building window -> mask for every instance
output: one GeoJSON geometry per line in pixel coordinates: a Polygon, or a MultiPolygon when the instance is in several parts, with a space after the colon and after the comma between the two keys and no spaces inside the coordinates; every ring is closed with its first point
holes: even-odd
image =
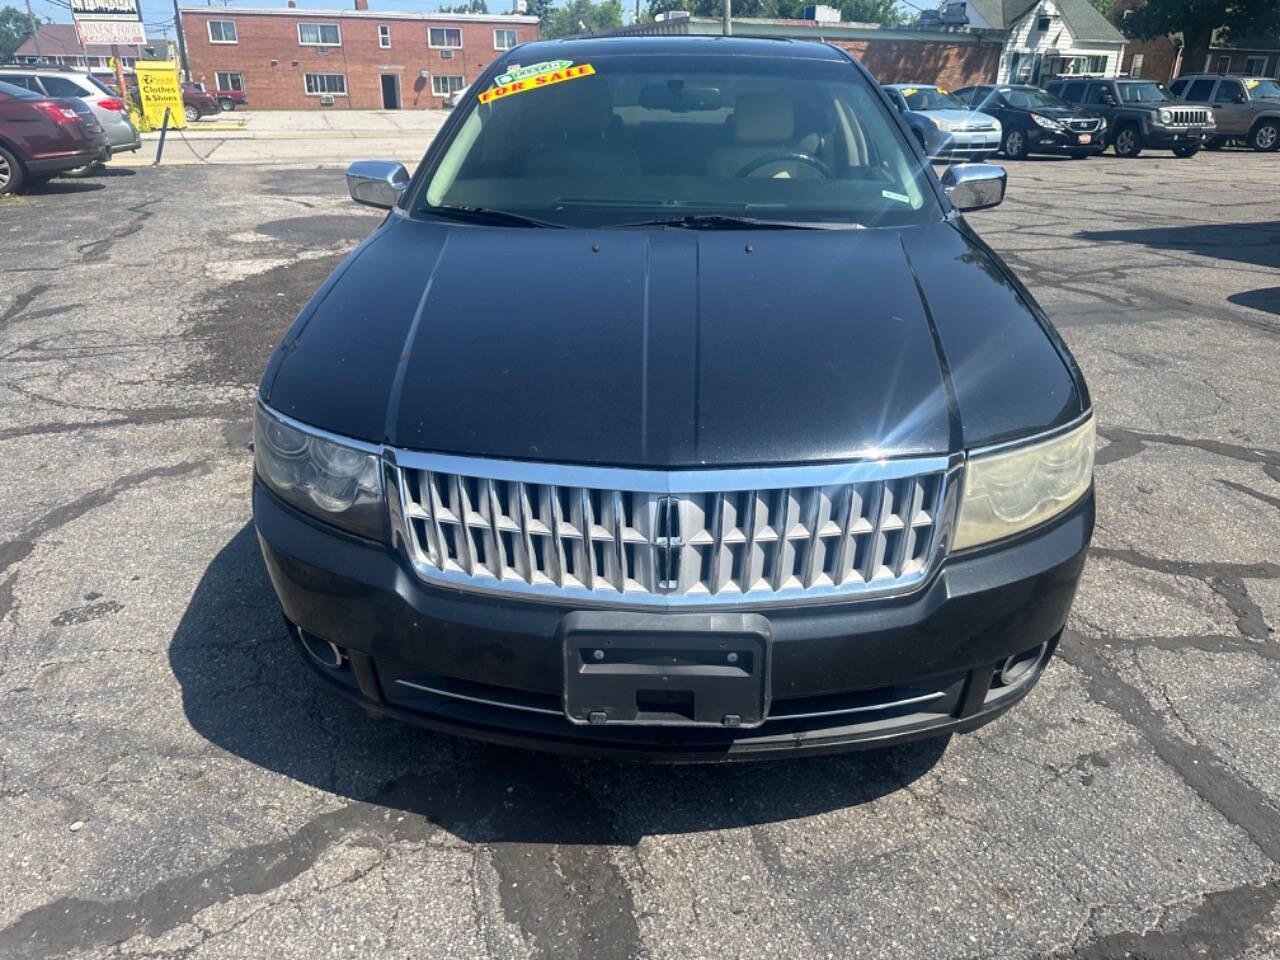
{"type": "Polygon", "coordinates": [[[347,92],[346,79],[345,74],[333,73],[304,73],[306,95],[325,95],[346,96],[347,92]]]}
{"type": "Polygon", "coordinates": [[[1258,77],[1265,76],[1267,58],[1264,56],[1251,56],[1246,59],[1245,75],[1253,77],[1258,77]]]}
{"type": "Polygon", "coordinates": [[[299,44],[313,46],[336,46],[341,45],[341,38],[338,24],[320,23],[298,23],[299,44]]]}
{"type": "Polygon", "coordinates": [[[227,20],[209,20],[208,25],[209,42],[217,44],[234,44],[238,42],[237,30],[235,21],[227,20]]]}
{"type": "Polygon", "coordinates": [[[508,50],[513,48],[518,44],[517,35],[517,31],[513,29],[494,29],[494,50],[508,50]]]}
{"type": "Polygon", "coordinates": [[[461,49],[462,45],[461,31],[457,28],[429,28],[429,46],[433,48],[454,49],[461,49]]]}
{"type": "Polygon", "coordinates": [[[1134,54],[1131,60],[1129,76],[1133,78],[1140,78],[1142,75],[1142,69],[1144,61],[1144,54],[1134,54]]]}
{"type": "Polygon", "coordinates": [[[1039,31],[1047,31],[1051,25],[1051,18],[1047,15],[1040,15],[1037,20],[1037,25],[1036,29],[1039,31]]]}
{"type": "Polygon", "coordinates": [[[378,25],[379,46],[383,49],[389,49],[391,45],[390,26],[385,24],[378,25]]]}
{"type": "Polygon", "coordinates": [[[463,88],[464,84],[464,77],[460,75],[432,75],[432,88],[434,96],[443,97],[463,88]]]}
{"type": "Polygon", "coordinates": [[[217,90],[243,92],[244,90],[243,76],[241,72],[235,71],[217,71],[215,74],[215,85],[217,90]]]}

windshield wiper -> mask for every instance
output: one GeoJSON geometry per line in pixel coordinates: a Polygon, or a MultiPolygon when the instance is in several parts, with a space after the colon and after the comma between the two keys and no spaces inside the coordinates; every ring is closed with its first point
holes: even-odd
{"type": "Polygon", "coordinates": [[[564,224],[497,209],[471,205],[425,205],[419,209],[422,213],[465,222],[537,228],[564,229],[564,224]]]}
{"type": "Polygon", "coordinates": [[[606,225],[612,228],[667,226],[698,230],[775,229],[860,229],[863,225],[849,222],[832,224],[810,221],[793,221],[720,214],[687,214],[685,215],[606,225]]]}

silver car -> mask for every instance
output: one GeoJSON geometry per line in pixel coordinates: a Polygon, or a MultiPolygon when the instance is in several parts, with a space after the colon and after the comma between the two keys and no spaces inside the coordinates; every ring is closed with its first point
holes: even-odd
{"type": "Polygon", "coordinates": [[[126,102],[119,96],[90,74],[73,70],[47,67],[7,65],[0,67],[0,81],[24,87],[44,96],[66,98],[77,98],[84,101],[106,132],[113,153],[136,151],[142,147],[141,135],[130,119],[126,102]]]}
{"type": "Polygon", "coordinates": [[[1001,125],[997,119],[985,113],[972,110],[942,88],[932,85],[903,83],[884,85],[884,90],[893,104],[902,114],[931,160],[956,159],[981,162],[1001,148],[1001,125]]]}

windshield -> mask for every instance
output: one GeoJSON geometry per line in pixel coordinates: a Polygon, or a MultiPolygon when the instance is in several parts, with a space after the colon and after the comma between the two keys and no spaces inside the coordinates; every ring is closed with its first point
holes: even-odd
{"type": "Polygon", "coordinates": [[[1153,82],[1146,83],[1125,83],[1119,85],[1122,99],[1126,102],[1157,102],[1170,101],[1176,99],[1164,84],[1153,82]]]}
{"type": "Polygon", "coordinates": [[[434,208],[463,206],[498,210],[565,226],[604,226],[700,216],[739,217],[796,224],[878,226],[928,222],[942,217],[921,165],[912,155],[878,96],[853,66],[845,62],[765,57],[606,55],[580,61],[558,60],[517,67],[508,62],[496,82],[476,83],[458,107],[467,113],[409,207],[414,216],[431,216],[434,208]]]}
{"type": "Polygon", "coordinates": [[[1000,91],[1008,103],[1014,107],[1030,108],[1043,107],[1070,107],[1068,103],[1053,95],[1037,88],[1025,87],[1027,88],[1005,88],[1000,91]]]}
{"type": "Polygon", "coordinates": [[[1251,78],[1244,81],[1245,85],[1252,97],[1280,98],[1280,83],[1275,80],[1266,78],[1251,78]]]}
{"type": "Polygon", "coordinates": [[[964,105],[956,98],[943,89],[937,88],[909,88],[899,90],[910,110],[923,111],[953,109],[965,109],[964,105]]]}

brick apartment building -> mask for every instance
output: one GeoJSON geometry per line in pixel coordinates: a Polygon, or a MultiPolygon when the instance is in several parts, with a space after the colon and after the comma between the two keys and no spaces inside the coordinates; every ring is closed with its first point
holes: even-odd
{"type": "Polygon", "coordinates": [[[467,85],[508,48],[538,38],[538,18],[522,16],[369,11],[367,0],[355,0],[355,9],[322,10],[287,8],[181,7],[181,22],[192,79],[208,88],[244,90],[253,109],[419,109],[443,106],[448,93],[467,85]]]}

